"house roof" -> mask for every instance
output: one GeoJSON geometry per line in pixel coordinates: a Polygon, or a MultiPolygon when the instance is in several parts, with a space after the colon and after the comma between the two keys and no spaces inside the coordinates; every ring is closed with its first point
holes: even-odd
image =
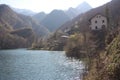
{"type": "Polygon", "coordinates": [[[104,14],[98,13],[96,14],[89,19],[89,23],[91,20],[92,19],[98,15],[100,15],[104,17],[106,17],[104,14]]]}

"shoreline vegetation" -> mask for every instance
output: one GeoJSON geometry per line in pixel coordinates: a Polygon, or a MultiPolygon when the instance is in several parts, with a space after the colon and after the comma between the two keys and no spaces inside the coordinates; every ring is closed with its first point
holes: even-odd
{"type": "MultiPolygon", "coordinates": [[[[66,56],[72,58],[74,58],[82,60],[86,64],[85,69],[83,75],[83,80],[118,80],[120,79],[119,75],[120,71],[120,65],[119,61],[120,57],[120,30],[118,26],[116,29],[112,30],[109,32],[106,30],[105,29],[97,31],[92,31],[82,34],[84,33],[75,33],[69,36],[69,39],[66,40],[67,43],[66,44],[61,50],[64,50],[66,52],[66,56]]],[[[37,51],[38,49],[47,50],[45,49],[44,49],[44,45],[42,45],[41,48],[38,47],[37,51]]],[[[48,50],[51,48],[47,48],[48,50]]],[[[54,51],[56,50],[52,50],[50,51],[54,51]]],[[[48,45],[47,47],[49,47],[48,45]]]]}

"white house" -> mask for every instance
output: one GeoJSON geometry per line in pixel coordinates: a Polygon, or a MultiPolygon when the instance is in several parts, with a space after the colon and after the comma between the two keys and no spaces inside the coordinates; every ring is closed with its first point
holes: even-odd
{"type": "Polygon", "coordinates": [[[89,26],[91,30],[99,30],[105,28],[107,28],[107,18],[104,16],[100,14],[98,14],[96,15],[90,19],[90,26],[89,26]]]}

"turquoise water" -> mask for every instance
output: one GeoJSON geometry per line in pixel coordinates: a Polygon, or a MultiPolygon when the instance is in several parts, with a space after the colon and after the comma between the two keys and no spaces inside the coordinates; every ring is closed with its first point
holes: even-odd
{"type": "Polygon", "coordinates": [[[15,50],[1,50],[0,53],[0,80],[80,80],[80,79],[82,72],[83,67],[82,62],[72,59],[72,60],[67,58],[65,55],[66,54],[62,51],[40,51],[34,50],[36,51],[21,49],[17,49],[15,50]]]}

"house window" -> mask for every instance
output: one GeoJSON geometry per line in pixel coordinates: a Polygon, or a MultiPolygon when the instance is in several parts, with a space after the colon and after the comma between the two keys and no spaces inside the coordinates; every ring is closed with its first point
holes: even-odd
{"type": "Polygon", "coordinates": [[[98,29],[97,25],[96,27],[95,25],[95,29],[98,29]]]}
{"type": "Polygon", "coordinates": [[[94,22],[97,23],[97,21],[94,22]]]}
{"type": "Polygon", "coordinates": [[[90,31],[92,29],[90,26],[90,31]]]}
{"type": "Polygon", "coordinates": [[[102,20],[102,24],[103,23],[106,21],[102,20]]]}
{"type": "Polygon", "coordinates": [[[105,29],[105,25],[102,25],[102,29],[105,29]]]}

